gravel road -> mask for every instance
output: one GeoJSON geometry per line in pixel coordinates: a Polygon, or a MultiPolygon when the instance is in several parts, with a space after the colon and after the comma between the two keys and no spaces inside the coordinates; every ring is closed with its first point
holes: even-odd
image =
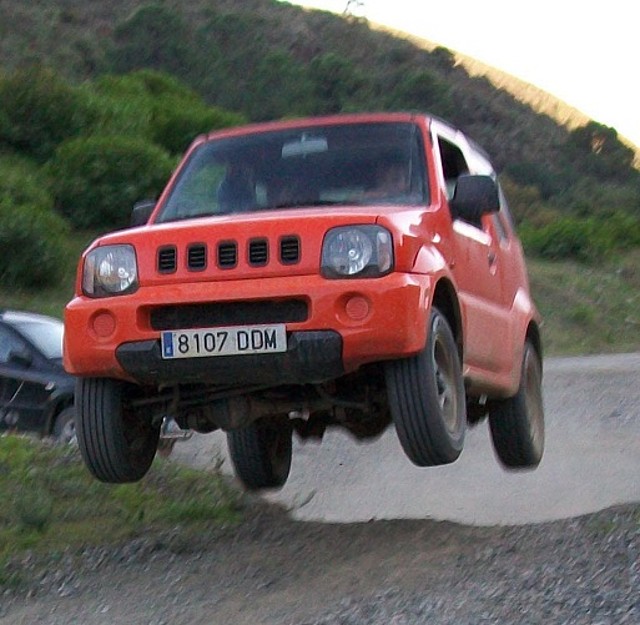
{"type": "MultiPolygon", "coordinates": [[[[116,549],[90,551],[78,559],[64,558],[46,573],[34,577],[29,596],[7,592],[0,601],[0,625],[179,625],[183,624],[296,625],[466,625],[501,624],[640,625],[640,496],[638,492],[640,452],[640,355],[552,361],[547,364],[545,391],[550,428],[545,464],[514,488],[514,493],[498,496],[508,482],[522,477],[505,473],[493,495],[472,499],[478,510],[465,522],[459,505],[435,511],[424,504],[434,497],[422,489],[431,479],[429,470],[419,481],[401,468],[394,494],[392,469],[399,468],[393,456],[366,460],[379,446],[360,446],[348,471],[354,487],[331,462],[334,444],[327,440],[327,466],[302,454],[297,460],[293,483],[307,478],[307,484],[269,500],[248,499],[246,522],[186,544],[177,534],[129,543],[116,549]],[[345,523],[302,520],[303,516],[333,516],[342,505],[345,523]],[[372,471],[368,481],[375,483],[386,473],[384,487],[366,491],[360,471],[372,471]],[[325,489],[305,503],[298,498],[316,488],[311,476],[325,489]],[[517,517],[502,519],[511,501],[518,511],[517,517]],[[365,503],[367,520],[349,518],[365,503]],[[284,507],[295,500],[295,514],[289,514],[284,507]],[[326,512],[313,511],[320,500],[326,512]]],[[[464,458],[473,480],[455,474],[436,479],[440,497],[492,482],[496,464],[479,460],[485,442],[474,432],[464,458]]],[[[203,464],[203,447],[190,454],[203,464]]],[[[186,444],[175,457],[189,452],[186,444]]]]}

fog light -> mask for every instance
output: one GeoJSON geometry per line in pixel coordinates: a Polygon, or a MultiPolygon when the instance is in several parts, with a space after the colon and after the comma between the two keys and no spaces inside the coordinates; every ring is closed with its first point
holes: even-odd
{"type": "Polygon", "coordinates": [[[351,296],[345,305],[345,310],[347,315],[354,321],[360,321],[366,318],[370,312],[370,306],[368,300],[361,296],[351,296]]]}
{"type": "Polygon", "coordinates": [[[104,311],[96,314],[91,321],[91,327],[96,336],[102,338],[106,338],[112,335],[115,331],[116,325],[116,321],[113,315],[109,312],[104,311]]]}

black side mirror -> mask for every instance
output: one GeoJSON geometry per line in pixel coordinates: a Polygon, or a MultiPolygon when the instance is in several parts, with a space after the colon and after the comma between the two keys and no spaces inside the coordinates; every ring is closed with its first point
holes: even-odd
{"type": "Polygon", "coordinates": [[[29,368],[33,361],[32,355],[26,350],[14,351],[13,350],[9,352],[7,362],[12,365],[22,368],[29,368]]]}
{"type": "Polygon", "coordinates": [[[156,201],[147,199],[135,203],[131,215],[130,226],[135,227],[145,225],[148,221],[156,205],[156,201]]]}
{"type": "Polygon", "coordinates": [[[458,218],[473,223],[478,223],[483,215],[498,212],[500,205],[498,187],[494,179],[487,175],[473,175],[465,174],[458,177],[454,195],[450,204],[454,219],[458,218]]]}

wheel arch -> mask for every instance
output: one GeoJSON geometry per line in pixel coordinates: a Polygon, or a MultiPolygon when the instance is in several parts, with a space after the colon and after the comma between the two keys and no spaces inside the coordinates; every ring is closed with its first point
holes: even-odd
{"type": "Polygon", "coordinates": [[[445,317],[452,331],[458,350],[460,362],[463,362],[463,336],[461,312],[459,302],[453,284],[446,278],[441,278],[436,284],[432,301],[432,305],[436,307],[445,317]]]}
{"type": "Polygon", "coordinates": [[[531,320],[528,325],[525,337],[526,340],[530,341],[534,348],[540,360],[541,367],[543,360],[543,348],[541,334],[539,325],[534,321],[536,320],[531,320]]]}

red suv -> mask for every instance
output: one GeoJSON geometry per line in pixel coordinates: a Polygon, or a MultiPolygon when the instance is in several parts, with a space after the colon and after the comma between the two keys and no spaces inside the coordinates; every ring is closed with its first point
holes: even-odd
{"type": "Polygon", "coordinates": [[[98,238],[83,254],[78,271],[75,296],[65,309],[64,363],[67,371],[80,377],[76,392],[78,442],[88,468],[100,481],[123,482],[141,479],[154,459],[162,418],[171,415],[182,428],[205,432],[225,430],[236,473],[247,488],[282,487],[290,472],[293,431],[302,438],[321,437],[328,426],[342,427],[360,439],[378,436],[393,422],[406,455],[419,466],[451,463],[461,454],[466,426],[488,417],[497,457],[508,467],[536,467],[543,453],[542,354],[538,315],[530,294],[523,254],[494,171],[486,154],[460,131],[440,120],[418,114],[356,114],[249,125],[196,138],[157,203],[136,206],[133,216],[135,227],[98,238]]]}

